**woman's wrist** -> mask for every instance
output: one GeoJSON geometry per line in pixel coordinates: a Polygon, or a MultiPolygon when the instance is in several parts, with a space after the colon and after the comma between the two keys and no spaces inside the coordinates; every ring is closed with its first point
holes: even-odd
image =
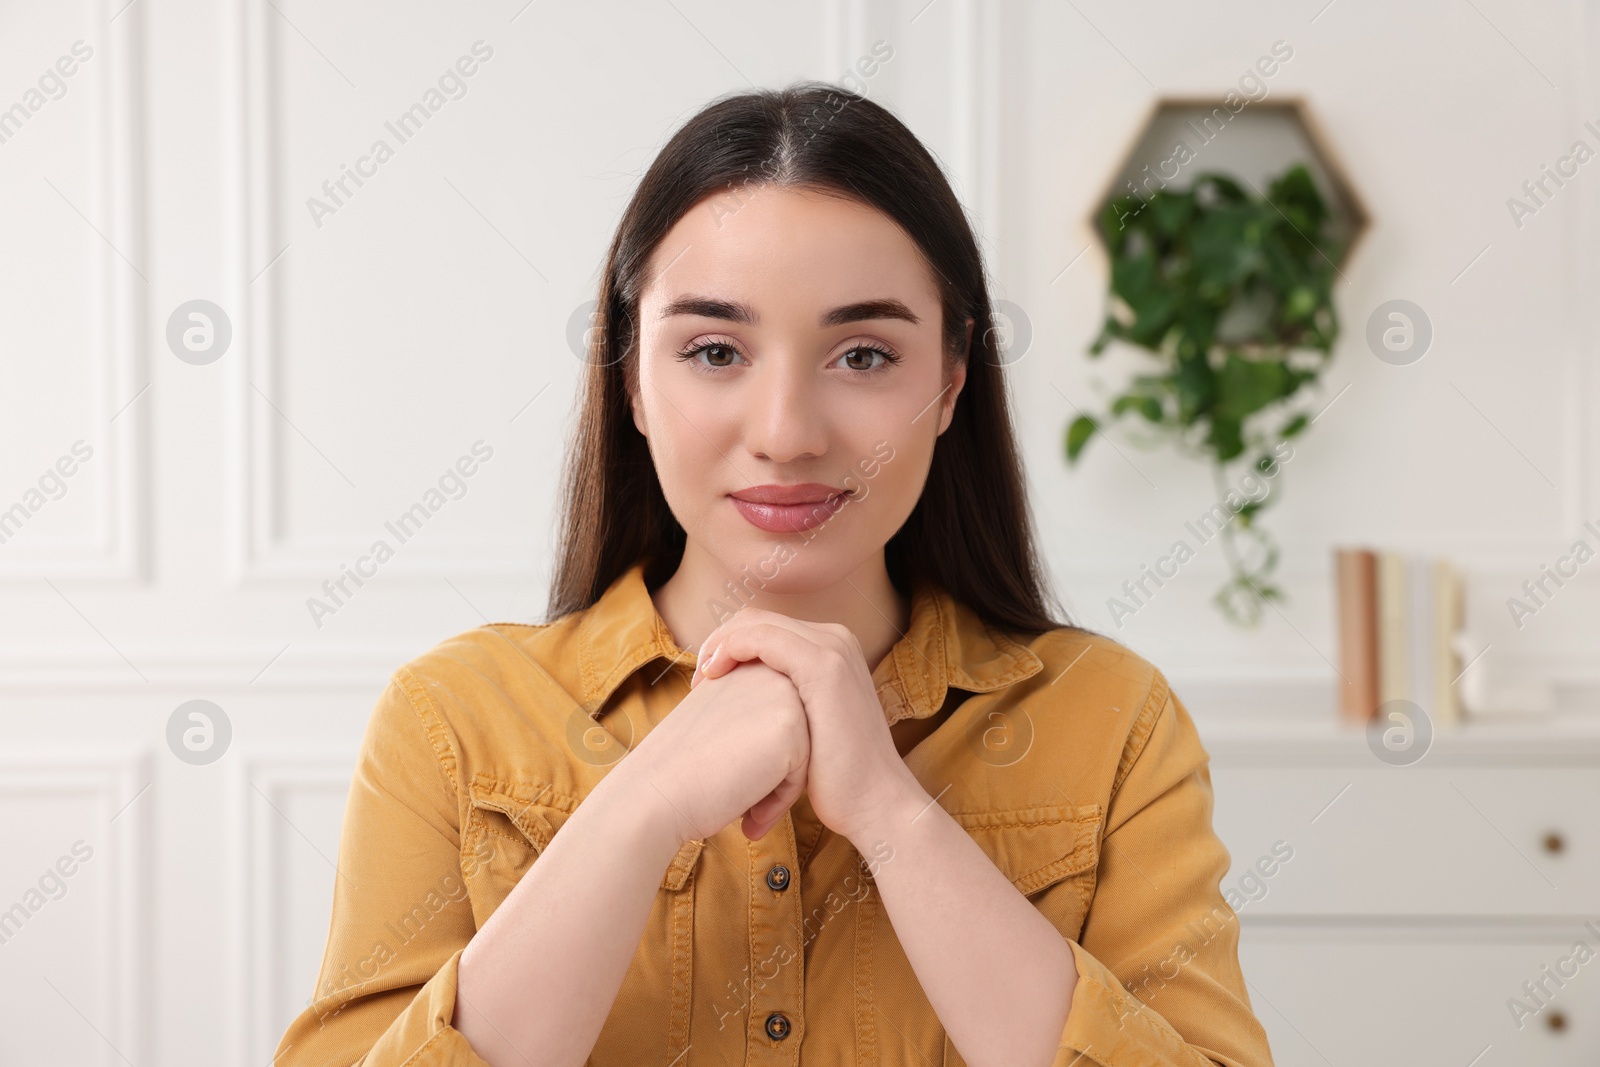
{"type": "Polygon", "coordinates": [[[642,764],[624,770],[625,759],[596,786],[584,804],[599,799],[626,828],[623,832],[631,845],[642,850],[645,856],[665,852],[662,871],[682,845],[693,838],[693,832],[685,816],[655,784],[651,776],[651,770],[642,764]]]}
{"type": "Polygon", "coordinates": [[[882,841],[890,840],[933,800],[907,767],[902,774],[896,775],[882,785],[864,806],[863,812],[842,834],[859,851],[866,855],[866,849],[882,841]]]}

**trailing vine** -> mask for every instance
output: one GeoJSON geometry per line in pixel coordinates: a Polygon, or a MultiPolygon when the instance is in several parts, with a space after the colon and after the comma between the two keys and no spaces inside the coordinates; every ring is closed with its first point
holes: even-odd
{"type": "MultiPolygon", "coordinates": [[[[1293,403],[1305,388],[1316,385],[1331,358],[1339,327],[1331,291],[1342,248],[1332,232],[1334,220],[1304,164],[1296,164],[1270,183],[1264,199],[1222,173],[1200,173],[1188,189],[1160,189],[1148,197],[1118,196],[1106,206],[1099,221],[1112,258],[1106,321],[1087,352],[1097,358],[1114,339],[1145,350],[1156,366],[1134,376],[1101,417],[1081,413],[1066,430],[1065,451],[1069,465],[1077,463],[1087,444],[1110,422],[1132,416],[1183,451],[1210,464],[1219,492],[1227,487],[1229,468],[1241,463],[1275,475],[1275,447],[1305,431],[1311,419],[1293,403]]],[[[1231,575],[1213,601],[1236,625],[1257,626],[1267,603],[1285,599],[1272,577],[1281,553],[1257,518],[1274,495],[1245,502],[1223,527],[1223,548],[1231,575]]]]}

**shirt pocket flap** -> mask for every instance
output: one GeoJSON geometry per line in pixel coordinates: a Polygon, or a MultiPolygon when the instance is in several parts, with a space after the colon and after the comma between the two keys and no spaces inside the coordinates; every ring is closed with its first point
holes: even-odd
{"type": "Polygon", "coordinates": [[[1087,874],[1097,867],[1104,811],[1100,804],[1064,805],[982,812],[955,813],[951,814],[1021,893],[1030,896],[1067,877],[1087,874]]]}
{"type": "MultiPolygon", "coordinates": [[[[503,784],[475,781],[470,787],[470,798],[475,822],[479,823],[491,844],[493,856],[501,858],[500,868],[510,874],[513,885],[543,851],[575,809],[577,803],[556,798],[548,788],[526,787],[509,790],[503,784]],[[526,795],[536,796],[531,802],[520,798],[526,795]]],[[[685,885],[703,847],[703,841],[693,840],[682,845],[664,874],[660,888],[677,891],[685,885]]],[[[496,866],[495,859],[491,858],[488,865],[496,866]]]]}

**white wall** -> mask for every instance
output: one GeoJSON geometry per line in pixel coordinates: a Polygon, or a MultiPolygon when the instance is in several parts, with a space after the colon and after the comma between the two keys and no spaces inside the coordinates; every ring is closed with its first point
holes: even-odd
{"type": "MultiPolygon", "coordinates": [[[[1469,677],[1487,707],[1591,711],[1600,688],[1600,588],[1587,572],[1518,631],[1503,603],[1600,516],[1600,379],[1594,360],[1595,165],[1517,229],[1504,202],[1600,119],[1594,7],[1574,2],[1152,4],[849,0],[754,7],[731,2],[416,5],[290,0],[93,0],[0,7],[0,109],[18,102],[81,39],[93,54],[0,148],[0,510],[13,506],[80,439],[93,453],[0,550],[1,910],[82,840],[92,854],[0,950],[0,999],[10,1010],[0,1063],[262,1063],[309,990],[326,926],[347,764],[390,669],[440,638],[486,621],[535,618],[544,606],[557,468],[580,369],[566,338],[637,178],[673,128],[711,97],[744,85],[839,77],[880,39],[895,53],[865,84],[936,151],[980,228],[997,294],[1024,308],[1035,334],[1012,382],[1037,512],[1060,589],[1081,620],[1127,641],[1167,671],[1209,734],[1249,716],[1320,724],[1334,716],[1329,546],[1355,539],[1449,554],[1468,568],[1475,647],[1490,646],[1469,677]],[[1254,634],[1229,629],[1207,603],[1223,572],[1214,545],[1120,630],[1104,602],[1212,499],[1206,470],[1116,434],[1072,472],[1059,454],[1064,425],[1135,357],[1085,358],[1104,309],[1107,265],[1087,219],[1156,95],[1220,92],[1281,38],[1295,54],[1270,81],[1273,94],[1306,96],[1374,219],[1336,291],[1345,329],[1325,397],[1349,387],[1300,445],[1269,523],[1284,544],[1291,603],[1254,634]],[[308,602],[480,439],[494,456],[346,605],[314,622],[308,602]],[[1397,296],[1424,306],[1436,329],[1433,351],[1411,368],[1380,364],[1360,340],[1370,309],[1397,296]],[[173,310],[196,298],[219,304],[232,326],[229,350],[205,366],[180,361],[165,340],[173,310]],[[233,739],[216,762],[191,767],[167,748],[168,718],[192,698],[223,707],[233,739]],[[494,53],[407,144],[384,129],[481,39],[494,53]],[[306,202],[383,136],[397,151],[335,212],[314,220],[306,202]]],[[[1266,846],[1252,837],[1229,842],[1246,864],[1266,846]]]]}

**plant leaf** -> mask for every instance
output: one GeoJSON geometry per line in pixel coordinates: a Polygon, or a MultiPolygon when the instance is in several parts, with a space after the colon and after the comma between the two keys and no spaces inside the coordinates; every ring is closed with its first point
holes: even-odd
{"type": "Polygon", "coordinates": [[[1071,424],[1066,435],[1066,454],[1069,462],[1075,462],[1090,438],[1098,430],[1099,426],[1095,419],[1087,415],[1079,415],[1071,424]]]}

